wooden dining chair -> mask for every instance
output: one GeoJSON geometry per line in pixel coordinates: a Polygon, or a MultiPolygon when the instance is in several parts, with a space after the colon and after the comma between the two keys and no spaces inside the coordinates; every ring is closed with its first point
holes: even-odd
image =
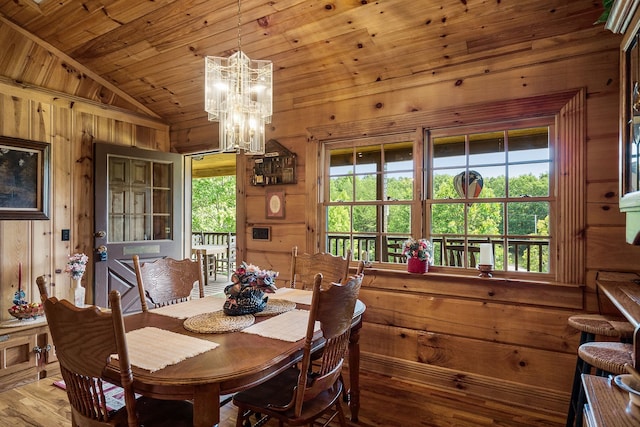
{"type": "Polygon", "coordinates": [[[204,276],[202,258],[202,252],[197,250],[195,262],[189,259],[177,260],[170,258],[164,258],[151,262],[141,263],[138,255],[133,255],[133,260],[137,281],[142,311],[146,312],[149,308],[147,301],[155,308],[189,300],[195,282],[198,282],[199,297],[204,298],[204,276]]]}
{"type": "Polygon", "coordinates": [[[123,426],[135,427],[142,426],[191,426],[193,422],[193,406],[190,402],[159,400],[145,397],[135,398],[133,387],[133,377],[127,348],[120,296],[118,291],[114,290],[109,293],[110,310],[102,310],[95,306],[79,308],[67,301],[51,297],[44,300],[44,309],[71,408],[72,422],[73,427],[123,426]],[[117,410],[110,410],[105,399],[103,375],[114,354],[117,354],[120,374],[119,383],[123,390],[125,406],[117,410]]]}
{"type": "Polygon", "coordinates": [[[341,371],[348,346],[353,314],[363,276],[353,276],[343,284],[332,283],[329,287],[323,287],[321,274],[317,273],[314,279],[312,300],[301,362],[262,384],[236,394],[232,401],[238,408],[236,427],[250,426],[249,415],[256,414],[261,418],[256,425],[264,425],[268,419],[275,418],[283,425],[297,426],[311,425],[323,416],[324,427],[337,417],[341,427],[347,426],[340,397],[344,387],[341,377],[341,371]],[[325,341],[323,357],[318,365],[312,364],[312,345],[314,341],[314,329],[316,321],[320,322],[320,328],[325,341]]]}
{"type": "Polygon", "coordinates": [[[49,297],[47,287],[47,280],[45,276],[41,275],[36,278],[36,282],[39,292],[41,301],[43,304],[48,297],[49,297]]]}
{"type": "Polygon", "coordinates": [[[351,249],[346,250],[345,258],[327,253],[303,254],[298,254],[297,246],[292,249],[291,272],[290,288],[312,290],[315,275],[320,272],[327,283],[334,282],[339,283],[348,277],[349,271],[349,264],[351,257],[351,249]]]}

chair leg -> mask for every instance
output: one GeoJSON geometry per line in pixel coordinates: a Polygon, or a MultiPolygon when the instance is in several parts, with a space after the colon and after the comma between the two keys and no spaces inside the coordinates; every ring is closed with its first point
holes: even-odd
{"type": "MultiPolygon", "coordinates": [[[[251,413],[248,411],[244,411],[240,408],[239,407],[238,411],[236,423],[236,427],[244,427],[244,423],[245,417],[248,413],[251,413]]],[[[250,427],[250,423],[249,422],[249,427],[250,427]]]]}
{"type": "Polygon", "coordinates": [[[340,424],[341,427],[348,427],[345,415],[342,406],[339,401],[336,401],[336,411],[337,411],[340,424]]]}

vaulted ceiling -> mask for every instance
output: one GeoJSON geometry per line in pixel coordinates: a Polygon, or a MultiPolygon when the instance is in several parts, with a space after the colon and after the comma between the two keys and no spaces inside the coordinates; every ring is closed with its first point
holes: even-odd
{"type": "MultiPolygon", "coordinates": [[[[602,2],[593,0],[459,0],[455,1],[359,0],[242,0],[240,29],[242,49],[251,59],[273,60],[275,113],[374,91],[391,81],[402,79],[404,87],[410,86],[412,75],[435,75],[444,67],[482,66],[482,61],[508,53],[521,52],[524,56],[537,43],[569,42],[577,34],[594,32],[594,23],[603,11],[602,2]]],[[[0,77],[21,84],[31,84],[155,116],[177,130],[208,124],[203,108],[204,56],[228,56],[238,48],[238,3],[232,0],[0,0],[0,77]]]]}

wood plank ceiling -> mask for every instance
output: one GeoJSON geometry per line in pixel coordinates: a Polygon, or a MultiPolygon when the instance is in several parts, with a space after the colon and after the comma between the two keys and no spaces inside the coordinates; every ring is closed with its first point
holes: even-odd
{"type": "MultiPolygon", "coordinates": [[[[568,40],[572,34],[593,30],[593,24],[603,10],[601,0],[460,0],[456,1],[356,0],[242,0],[240,33],[243,51],[252,59],[268,59],[274,62],[274,113],[371,92],[393,80],[403,79],[410,87],[412,76],[436,74],[445,67],[462,66],[507,53],[530,51],[537,40],[568,40]]],[[[229,0],[0,0],[0,77],[15,84],[31,84],[155,116],[170,125],[173,131],[201,126],[208,122],[203,108],[204,56],[230,56],[238,47],[238,3],[229,0]],[[26,35],[30,43],[22,42],[26,35]]]]}

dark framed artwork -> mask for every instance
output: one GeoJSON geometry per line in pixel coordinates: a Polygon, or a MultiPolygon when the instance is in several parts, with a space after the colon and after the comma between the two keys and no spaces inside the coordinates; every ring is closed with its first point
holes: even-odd
{"type": "Polygon", "coordinates": [[[45,220],[49,218],[50,168],[50,144],[42,142],[0,136],[0,220],[45,220]]]}

